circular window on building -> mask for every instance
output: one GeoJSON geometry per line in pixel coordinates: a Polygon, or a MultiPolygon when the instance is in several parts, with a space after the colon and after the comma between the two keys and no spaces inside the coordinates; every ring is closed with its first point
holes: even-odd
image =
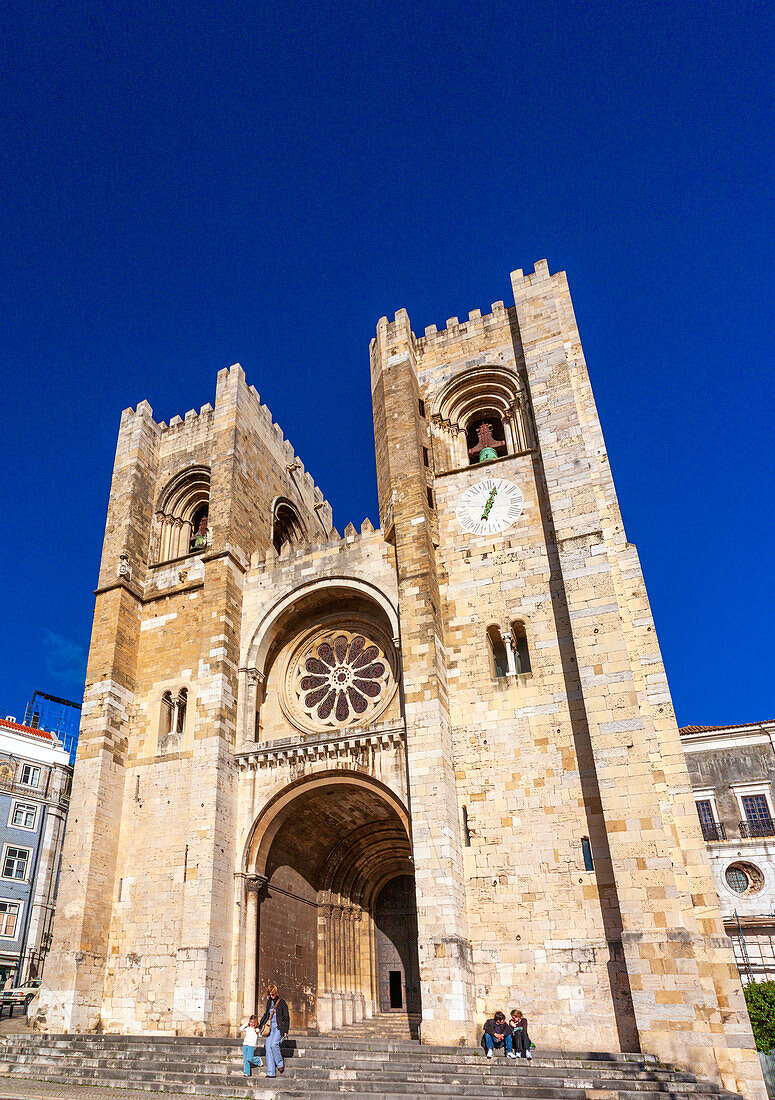
{"type": "Polygon", "coordinates": [[[287,666],[285,702],[295,722],[316,729],[325,729],[370,723],[390,702],[396,690],[395,664],[392,643],[376,628],[368,624],[348,623],[346,627],[338,624],[334,629],[318,629],[308,634],[292,652],[287,666]]]}
{"type": "Polygon", "coordinates": [[[764,886],[764,877],[760,869],[751,863],[736,862],[730,865],[725,872],[725,878],[726,884],[731,891],[738,895],[748,895],[758,893],[764,886]]]}

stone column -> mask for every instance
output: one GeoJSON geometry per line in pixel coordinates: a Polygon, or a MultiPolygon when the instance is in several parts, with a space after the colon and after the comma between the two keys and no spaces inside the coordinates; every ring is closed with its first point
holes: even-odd
{"type": "Polygon", "coordinates": [[[263,699],[265,675],[257,669],[244,667],[239,669],[237,716],[237,741],[240,746],[256,741],[259,709],[263,699]]]}
{"type": "Polygon", "coordinates": [[[359,906],[353,910],[353,939],[354,961],[354,1014],[355,1022],[360,1022],[365,1016],[365,999],[363,990],[364,976],[362,934],[363,924],[362,920],[363,912],[359,906]]]}
{"type": "Polygon", "coordinates": [[[332,1003],[333,1027],[340,1027],[344,1023],[343,998],[343,986],[342,977],[343,973],[342,958],[342,910],[340,905],[336,904],[332,907],[332,956],[333,960],[332,1003]]]}
{"type": "Polygon", "coordinates": [[[508,454],[514,454],[519,452],[520,448],[517,435],[514,429],[513,416],[510,414],[503,418],[504,439],[506,443],[508,454]]]}
{"type": "Polygon", "coordinates": [[[348,905],[343,911],[343,924],[344,959],[345,963],[344,974],[344,989],[345,1017],[348,1023],[354,1022],[354,970],[353,933],[352,910],[348,905]]]}
{"type": "Polygon", "coordinates": [[[516,676],[518,672],[516,665],[514,650],[514,642],[513,637],[510,631],[501,631],[501,635],[504,643],[507,660],[507,676],[516,676]]]}
{"type": "Polygon", "coordinates": [[[329,903],[320,904],[319,917],[321,933],[319,937],[319,990],[317,998],[316,1012],[318,1029],[322,1032],[329,1032],[333,1026],[332,948],[332,907],[329,903]]]}
{"type": "Polygon", "coordinates": [[[467,432],[461,428],[457,428],[456,437],[454,446],[455,452],[455,465],[459,467],[466,467],[469,463],[467,432]]]}
{"type": "Polygon", "coordinates": [[[246,940],[245,959],[245,985],[244,1008],[246,1015],[252,1015],[256,1010],[257,980],[258,946],[258,928],[259,892],[266,885],[268,880],[265,876],[254,876],[247,879],[246,884],[246,919],[245,936],[246,940]]]}

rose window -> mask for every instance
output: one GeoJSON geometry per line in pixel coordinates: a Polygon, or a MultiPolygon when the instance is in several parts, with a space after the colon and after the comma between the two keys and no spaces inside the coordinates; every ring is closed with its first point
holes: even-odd
{"type": "Polygon", "coordinates": [[[329,726],[342,726],[365,720],[375,711],[382,708],[392,694],[393,679],[391,666],[382,649],[363,633],[344,631],[319,636],[298,655],[294,671],[294,693],[301,708],[314,723],[329,726]]]}

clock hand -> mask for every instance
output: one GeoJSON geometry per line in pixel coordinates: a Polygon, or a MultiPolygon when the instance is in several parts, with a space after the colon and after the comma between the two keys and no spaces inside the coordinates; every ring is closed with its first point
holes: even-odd
{"type": "Polygon", "coordinates": [[[490,511],[496,494],[497,494],[497,486],[494,486],[490,493],[480,520],[487,520],[490,511]]]}

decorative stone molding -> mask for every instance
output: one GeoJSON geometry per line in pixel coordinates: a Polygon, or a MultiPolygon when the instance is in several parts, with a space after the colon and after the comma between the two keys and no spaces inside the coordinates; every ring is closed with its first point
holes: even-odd
{"type": "Polygon", "coordinates": [[[235,754],[240,768],[292,765],[304,762],[311,763],[320,760],[350,760],[369,750],[383,751],[404,743],[404,731],[399,728],[385,730],[367,731],[293,741],[283,740],[264,745],[246,745],[235,754]]]}

